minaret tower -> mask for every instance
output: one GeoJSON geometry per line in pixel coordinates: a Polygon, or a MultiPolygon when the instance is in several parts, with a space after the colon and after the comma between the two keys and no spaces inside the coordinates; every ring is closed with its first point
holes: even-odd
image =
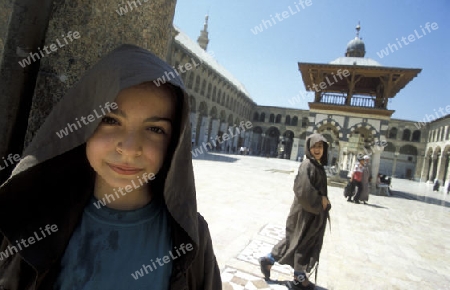
{"type": "Polygon", "coordinates": [[[201,48],[206,51],[207,50],[207,46],[209,42],[208,33],[208,21],[209,17],[207,14],[205,17],[205,21],[203,30],[202,30],[200,35],[197,40],[198,43],[201,48]]]}

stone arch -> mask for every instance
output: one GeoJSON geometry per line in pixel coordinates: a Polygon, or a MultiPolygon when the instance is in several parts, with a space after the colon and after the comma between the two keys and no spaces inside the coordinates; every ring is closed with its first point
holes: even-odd
{"type": "Polygon", "coordinates": [[[402,141],[410,141],[411,137],[411,131],[408,129],[404,129],[403,132],[402,137],[402,141]]]}
{"type": "Polygon", "coordinates": [[[221,105],[222,105],[221,98],[221,89],[219,89],[217,95],[217,103],[221,105]]]}
{"type": "MultiPolygon", "coordinates": [[[[215,102],[216,102],[216,96],[217,98],[216,93],[216,86],[214,86],[212,94],[212,101],[215,102]]],[[[217,102],[218,104],[218,101],[217,102]]]]}
{"type": "Polygon", "coordinates": [[[220,113],[219,117],[221,122],[226,122],[226,114],[224,110],[221,110],[220,113]]]}
{"type": "Polygon", "coordinates": [[[189,72],[188,82],[187,83],[187,87],[190,89],[192,89],[194,84],[194,74],[193,72],[189,72]]]}
{"type": "Polygon", "coordinates": [[[335,128],[335,129],[338,133],[338,139],[342,139],[343,138],[342,127],[338,122],[333,119],[325,119],[318,123],[317,122],[313,128],[313,132],[316,133],[318,132],[319,128],[321,128],[323,126],[327,126],[327,129],[329,125],[330,125],[335,128]]]}
{"type": "Polygon", "coordinates": [[[264,143],[263,148],[263,153],[272,157],[276,157],[277,156],[280,133],[280,132],[277,127],[273,126],[266,130],[264,143]]]}
{"type": "Polygon", "coordinates": [[[290,130],[287,130],[283,133],[280,146],[282,150],[280,153],[280,158],[285,159],[289,159],[291,155],[292,148],[294,135],[294,132],[290,130]]]}
{"type": "Polygon", "coordinates": [[[294,116],[291,121],[291,126],[297,126],[298,124],[298,117],[296,116],[294,116]]]}
{"type": "Polygon", "coordinates": [[[263,131],[261,127],[260,126],[256,126],[253,130],[253,133],[256,134],[261,134],[263,131]]]}
{"type": "Polygon", "coordinates": [[[441,155],[442,149],[440,146],[437,146],[433,151],[433,156],[435,157],[439,155],[440,153],[441,155]]]}
{"type": "Polygon", "coordinates": [[[208,83],[207,96],[206,96],[208,99],[212,97],[211,92],[212,94],[212,87],[211,83],[208,83]]]}
{"type": "Polygon", "coordinates": [[[415,130],[412,135],[412,140],[410,141],[415,142],[420,142],[421,135],[421,131],[419,130],[415,130]]]}
{"type": "Polygon", "coordinates": [[[265,114],[263,111],[260,115],[259,121],[261,122],[265,122],[265,114]]]}
{"type": "Polygon", "coordinates": [[[388,136],[388,138],[392,139],[396,139],[397,138],[398,130],[396,127],[392,127],[389,131],[388,136]]]}
{"type": "Polygon", "coordinates": [[[233,114],[229,114],[228,119],[228,125],[231,126],[233,125],[233,114]]]}
{"type": "Polygon", "coordinates": [[[391,142],[387,142],[386,146],[384,148],[384,152],[390,152],[394,153],[396,152],[396,148],[394,144],[391,142]]]}
{"type": "Polygon", "coordinates": [[[285,120],[285,125],[288,125],[289,126],[291,122],[291,120],[290,115],[286,115],[285,120]]]}
{"type": "Polygon", "coordinates": [[[195,83],[194,92],[198,93],[200,88],[200,77],[201,76],[197,75],[195,81],[195,83]]]}
{"type": "MultiPolygon", "coordinates": [[[[203,96],[205,96],[206,90],[206,81],[204,78],[202,81],[201,92],[199,93],[203,96]]],[[[209,97],[207,96],[206,96],[207,98],[209,97]]]]}
{"type": "Polygon", "coordinates": [[[199,106],[199,110],[198,111],[200,116],[207,116],[208,114],[208,107],[206,103],[207,102],[202,101],[199,106]]]}
{"type": "Polygon", "coordinates": [[[416,156],[418,155],[418,151],[416,147],[411,145],[405,145],[401,147],[399,151],[401,153],[399,154],[412,155],[416,156]]]}
{"type": "Polygon", "coordinates": [[[217,109],[215,106],[213,106],[210,112],[210,117],[214,119],[217,119],[218,114],[217,109]]]}
{"type": "Polygon", "coordinates": [[[350,134],[354,133],[355,132],[361,131],[361,128],[363,128],[368,131],[370,135],[372,140],[367,140],[370,138],[365,138],[367,141],[365,142],[369,142],[378,141],[379,133],[375,127],[374,127],[370,124],[365,122],[361,122],[354,125],[349,129],[350,134]]]}

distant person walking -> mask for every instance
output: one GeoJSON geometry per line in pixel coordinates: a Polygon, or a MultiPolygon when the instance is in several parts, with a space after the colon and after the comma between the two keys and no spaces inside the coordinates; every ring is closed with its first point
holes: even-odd
{"type": "Polygon", "coordinates": [[[364,203],[368,202],[369,198],[369,185],[372,179],[371,171],[370,166],[370,158],[367,154],[363,157],[364,163],[363,167],[362,184],[362,188],[361,195],[359,199],[359,201],[363,201],[364,203]]]}
{"type": "Polygon", "coordinates": [[[306,273],[310,273],[318,264],[327,220],[331,206],[327,196],[327,177],[323,166],[327,164],[328,146],[326,139],[321,134],[311,134],[306,141],[306,158],[300,165],[298,174],[295,179],[293,189],[295,196],[286,223],[286,237],[273,247],[271,253],[266,256],[259,259],[261,270],[266,280],[270,280],[270,270],[272,266],[276,262],[290,265],[294,270],[294,281],[288,282],[287,287],[294,290],[309,289],[315,289],[315,285],[308,280],[306,273]]]}
{"type": "MultiPolygon", "coordinates": [[[[358,163],[355,166],[351,174],[350,183],[351,181],[352,185],[353,192],[355,187],[357,187],[357,191],[354,197],[353,201],[358,204],[360,203],[359,201],[362,191],[362,181],[364,165],[364,159],[362,156],[358,156],[357,161],[358,159],[358,163]]],[[[348,199],[348,201],[352,202],[351,197],[351,195],[348,199]]]]}

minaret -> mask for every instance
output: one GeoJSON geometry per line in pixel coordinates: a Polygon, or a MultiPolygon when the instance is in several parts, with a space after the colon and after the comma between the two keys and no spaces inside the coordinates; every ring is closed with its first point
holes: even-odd
{"type": "Polygon", "coordinates": [[[207,14],[205,17],[205,21],[203,30],[202,30],[200,35],[197,40],[198,43],[200,47],[206,51],[207,50],[207,46],[209,42],[208,33],[207,28],[208,30],[208,20],[209,16],[207,14]]]}

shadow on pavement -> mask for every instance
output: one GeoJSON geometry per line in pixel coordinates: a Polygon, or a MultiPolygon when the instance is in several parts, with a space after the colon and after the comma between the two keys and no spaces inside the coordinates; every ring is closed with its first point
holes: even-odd
{"type": "Polygon", "coordinates": [[[206,152],[202,154],[201,154],[196,157],[193,156],[192,159],[197,160],[220,161],[218,162],[227,162],[232,163],[230,162],[235,162],[239,159],[223,155],[207,153],[206,152]]]}
{"type": "Polygon", "coordinates": [[[436,198],[428,196],[422,196],[400,191],[396,191],[392,190],[392,194],[391,197],[394,198],[400,198],[412,200],[416,200],[425,203],[438,205],[446,207],[450,207],[450,202],[436,198]]]}
{"type": "Polygon", "coordinates": [[[376,208],[381,208],[386,209],[386,207],[380,206],[375,204],[371,204],[367,203],[367,204],[364,205],[367,206],[368,206],[376,208]]]}
{"type": "MultiPolygon", "coordinates": [[[[283,285],[287,287],[287,290],[288,289],[291,289],[286,286],[288,282],[292,282],[291,281],[283,280],[266,280],[266,283],[269,285],[283,285]]],[[[327,290],[327,288],[324,288],[320,286],[316,285],[315,288],[317,290],[327,290]]]]}

